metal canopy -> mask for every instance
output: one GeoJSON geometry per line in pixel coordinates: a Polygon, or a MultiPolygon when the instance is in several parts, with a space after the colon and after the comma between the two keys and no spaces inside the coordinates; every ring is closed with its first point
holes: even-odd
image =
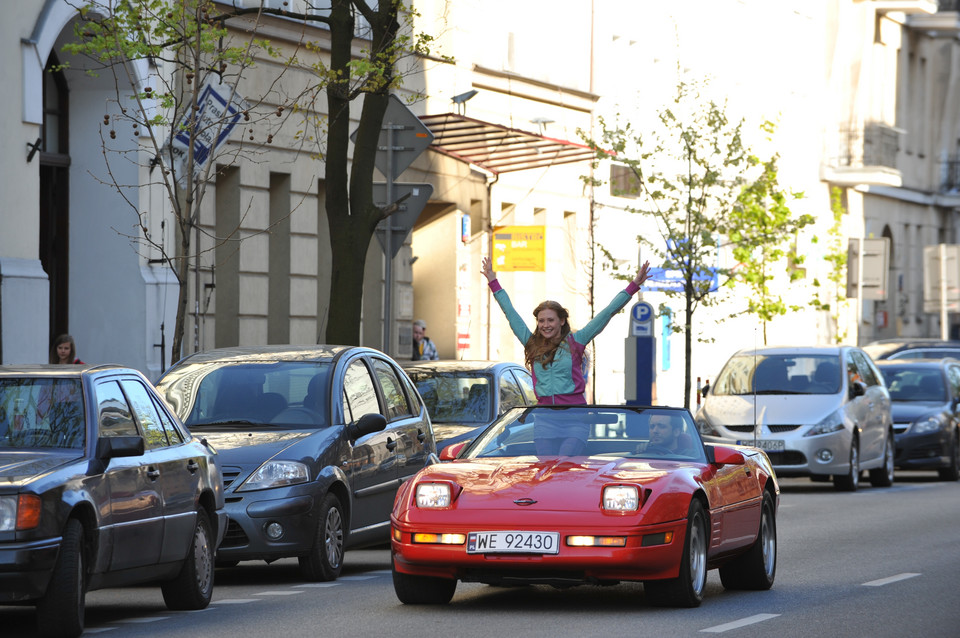
{"type": "Polygon", "coordinates": [[[596,153],[586,145],[553,138],[474,119],[458,114],[423,115],[419,118],[435,136],[431,149],[462,161],[470,163],[495,174],[590,160],[596,157],[596,153]]]}

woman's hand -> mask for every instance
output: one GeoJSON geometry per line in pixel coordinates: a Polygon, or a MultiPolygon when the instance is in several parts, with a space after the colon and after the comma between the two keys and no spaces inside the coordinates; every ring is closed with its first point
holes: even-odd
{"type": "Polygon", "coordinates": [[[482,262],[482,268],[481,272],[486,278],[488,282],[491,282],[497,278],[496,274],[492,268],[492,263],[490,257],[483,257],[482,262]]]}
{"type": "Polygon", "coordinates": [[[637,286],[641,286],[649,277],[649,261],[646,261],[640,268],[637,273],[633,280],[633,281],[637,286]]]}

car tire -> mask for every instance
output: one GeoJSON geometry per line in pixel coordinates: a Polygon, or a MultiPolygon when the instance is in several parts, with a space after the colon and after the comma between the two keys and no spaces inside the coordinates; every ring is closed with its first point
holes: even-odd
{"type": "Polygon", "coordinates": [[[43,637],[70,637],[82,635],[84,628],[85,602],[85,566],[83,526],[77,518],[67,520],[58,556],[45,594],[37,603],[36,611],[38,632],[43,637]]]}
{"type": "Polygon", "coordinates": [[[834,487],[838,491],[856,492],[859,486],[860,475],[859,454],[859,443],[857,437],[853,437],[851,441],[849,462],[850,466],[847,474],[833,476],[834,487]]]}
{"type": "Polygon", "coordinates": [[[327,493],[320,507],[317,529],[312,546],[308,555],[299,557],[300,568],[304,578],[310,581],[333,581],[340,575],[343,564],[346,535],[344,523],[343,507],[335,494],[327,493]]]}
{"type": "Polygon", "coordinates": [[[870,482],[873,487],[890,487],[894,484],[895,441],[892,433],[888,433],[884,449],[884,458],[883,465],[879,468],[872,469],[869,474],[870,482]]]}
{"type": "Polygon", "coordinates": [[[394,564],[392,568],[393,581],[395,593],[402,604],[420,604],[441,605],[449,603],[455,592],[458,582],[454,579],[419,576],[398,572],[394,564]]]}
{"type": "Polygon", "coordinates": [[[724,588],[736,590],[767,590],[772,587],[776,574],[777,546],[776,518],[773,498],[769,491],[764,491],[761,506],[761,519],[756,540],[747,552],[720,567],[719,574],[724,588]]]}
{"type": "Polygon", "coordinates": [[[648,601],[655,606],[685,607],[690,608],[699,606],[702,601],[706,582],[707,572],[708,523],[706,514],[702,504],[697,498],[693,498],[688,511],[688,519],[678,578],[671,579],[644,581],[644,591],[648,601]]]}
{"type": "Polygon", "coordinates": [[[171,580],[162,583],[161,588],[164,601],[169,610],[197,610],[206,608],[211,601],[214,581],[215,562],[212,529],[206,510],[201,508],[197,513],[197,519],[189,550],[178,575],[171,580]]]}
{"type": "Polygon", "coordinates": [[[960,477],[960,432],[955,430],[950,452],[950,464],[945,468],[938,469],[939,479],[947,481],[957,481],[960,477]]]}

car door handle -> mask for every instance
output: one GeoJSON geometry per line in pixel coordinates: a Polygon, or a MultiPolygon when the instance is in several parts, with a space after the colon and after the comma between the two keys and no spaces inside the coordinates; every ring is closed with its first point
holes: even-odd
{"type": "Polygon", "coordinates": [[[424,432],[422,430],[418,429],[418,434],[417,438],[419,442],[423,443],[425,440],[426,436],[424,432]]]}
{"type": "Polygon", "coordinates": [[[386,444],[386,448],[391,451],[395,450],[397,446],[397,442],[393,439],[389,437],[388,436],[386,444]]]}
{"type": "Polygon", "coordinates": [[[195,459],[190,459],[187,464],[187,469],[192,473],[196,473],[199,469],[199,465],[195,459]]]}
{"type": "Polygon", "coordinates": [[[150,480],[154,481],[160,478],[160,471],[153,467],[149,467],[146,472],[147,476],[150,480]]]}

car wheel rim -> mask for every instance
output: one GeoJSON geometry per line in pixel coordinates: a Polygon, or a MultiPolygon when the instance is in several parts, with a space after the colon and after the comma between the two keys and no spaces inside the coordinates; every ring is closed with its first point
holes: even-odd
{"type": "Polygon", "coordinates": [[[775,566],[776,544],[772,517],[768,508],[764,508],[761,524],[763,561],[765,572],[768,578],[772,575],[775,566]]]}
{"type": "Polygon", "coordinates": [[[199,590],[205,593],[211,588],[213,558],[207,536],[202,527],[198,525],[194,543],[194,557],[197,575],[197,583],[199,590]]]}
{"type": "Polygon", "coordinates": [[[698,516],[694,521],[694,525],[691,526],[690,550],[690,572],[693,589],[696,595],[700,595],[705,585],[706,571],[706,549],[705,536],[701,520],[698,516]]]}
{"type": "Polygon", "coordinates": [[[325,528],[325,546],[327,559],[331,567],[338,568],[343,556],[343,538],[342,519],[339,510],[333,506],[327,513],[325,528]]]}

